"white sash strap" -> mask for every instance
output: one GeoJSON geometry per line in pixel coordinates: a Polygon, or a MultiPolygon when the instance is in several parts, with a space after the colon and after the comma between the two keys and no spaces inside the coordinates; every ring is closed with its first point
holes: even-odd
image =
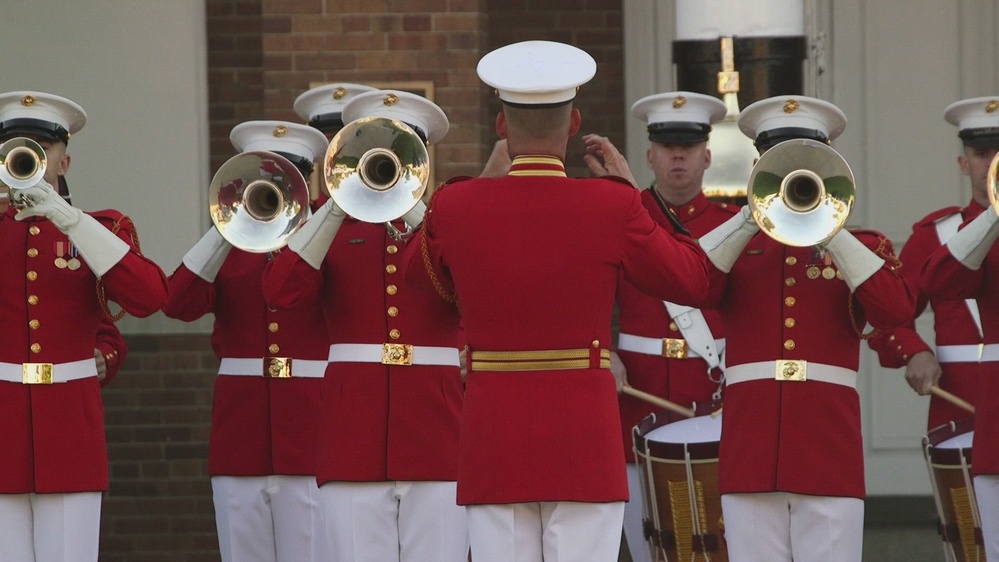
{"type": "Polygon", "coordinates": [[[764,361],[760,362],[729,366],[726,371],[726,383],[730,385],[757,380],[779,380],[787,384],[794,384],[810,381],[817,381],[835,384],[856,388],[857,372],[852,370],[841,367],[803,361],[797,362],[805,365],[805,381],[785,381],[777,378],[778,365],[784,363],[783,361],[764,361]]]}
{"type": "Polygon", "coordinates": [[[937,359],[939,363],[960,363],[964,362],[973,363],[978,363],[984,346],[973,344],[968,344],[966,345],[941,345],[936,348],[937,359]]]}
{"type": "MultiPolygon", "coordinates": [[[[941,245],[945,245],[950,238],[957,232],[963,219],[961,212],[957,212],[939,220],[936,224],[936,232],[941,245]]],[[[965,299],[966,306],[978,330],[979,336],[982,337],[983,333],[980,315],[976,299],[965,299]]],[[[937,360],[944,362],[941,358],[937,360]]]]}
{"type": "Polygon", "coordinates": [[[97,368],[95,358],[91,358],[65,363],[54,364],[42,363],[0,363],[0,381],[28,384],[46,384],[63,383],[74,380],[97,376],[97,368]]]}
{"type": "Polygon", "coordinates": [[[223,358],[221,360],[218,374],[229,376],[255,376],[259,377],[268,376],[272,378],[324,378],[327,361],[286,358],[223,358]],[[280,373],[275,372],[270,375],[268,369],[272,368],[272,362],[280,362],[282,366],[287,366],[287,370],[280,373]]]}
{"type": "MultiPolygon", "coordinates": [[[[663,338],[654,338],[621,333],[619,335],[617,349],[620,350],[656,356],[670,356],[666,353],[664,353],[665,343],[663,338]]],[[[720,354],[724,351],[726,339],[722,338],[713,340],[715,350],[720,354]]],[[[697,358],[704,358],[691,346],[686,352],[686,359],[697,358]]]]}
{"type": "Polygon", "coordinates": [[[414,346],[401,344],[334,344],[330,346],[328,358],[329,362],[346,362],[379,363],[391,365],[433,365],[459,367],[459,349],[451,347],[414,346]]]}
{"type": "Polygon", "coordinates": [[[980,362],[984,362],[999,361],[999,344],[987,344],[983,346],[980,362]]]}

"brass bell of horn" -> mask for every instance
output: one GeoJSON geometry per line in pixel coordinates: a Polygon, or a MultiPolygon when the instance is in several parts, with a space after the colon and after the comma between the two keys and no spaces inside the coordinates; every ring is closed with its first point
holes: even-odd
{"type": "Polygon", "coordinates": [[[331,139],[324,162],[325,183],[331,198],[349,215],[361,221],[372,223],[387,223],[401,217],[416,206],[427,187],[430,171],[429,156],[425,143],[413,129],[398,120],[380,117],[365,117],[349,123],[331,139]]]}
{"type": "Polygon", "coordinates": [[[804,247],[826,242],[846,224],[855,204],[855,182],[853,173],[844,158],[835,150],[823,143],[809,139],[794,139],[779,143],[765,152],[753,167],[747,190],[748,204],[753,217],[763,232],[783,244],[804,247]]]}
{"type": "Polygon", "coordinates": [[[987,190],[991,208],[999,215],[999,191],[999,152],[993,159],[988,170],[987,181],[987,190]]]}
{"type": "Polygon", "coordinates": [[[224,238],[235,247],[248,252],[259,253],[274,251],[286,245],[289,238],[311,215],[307,181],[295,165],[287,159],[275,153],[264,151],[253,151],[236,155],[223,164],[212,179],[209,189],[209,213],[214,224],[224,238]]]}
{"type": "Polygon", "coordinates": [[[47,160],[43,147],[34,140],[24,137],[16,137],[0,144],[0,182],[14,189],[31,187],[37,183],[43,178],[46,170],[47,160]]]}

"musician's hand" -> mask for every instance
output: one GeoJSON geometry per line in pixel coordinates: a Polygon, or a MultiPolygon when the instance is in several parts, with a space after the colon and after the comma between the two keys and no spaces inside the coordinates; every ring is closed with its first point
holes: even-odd
{"type": "Polygon", "coordinates": [[[48,219],[58,228],[65,233],[80,221],[82,211],[72,206],[58,195],[55,189],[42,178],[38,183],[30,187],[18,190],[17,197],[18,203],[26,205],[15,215],[15,219],[20,221],[32,216],[43,216],[48,219]]]}
{"type": "Polygon", "coordinates": [[[942,370],[936,357],[931,351],[922,351],[912,356],[906,366],[905,377],[910,387],[920,395],[929,395],[932,387],[937,385],[942,374],[942,370]]]}
{"type": "Polygon", "coordinates": [[[486,164],[479,177],[497,178],[507,176],[512,163],[506,139],[501,139],[495,142],[493,149],[486,164]]]}
{"type": "Polygon", "coordinates": [[[97,368],[97,376],[99,381],[103,381],[106,377],[107,373],[107,364],[104,356],[100,349],[94,349],[95,360],[97,368]]]}
{"type": "Polygon", "coordinates": [[[616,352],[612,351],[610,355],[610,369],[615,379],[617,392],[621,394],[623,387],[628,385],[626,369],[616,352]]]}
{"type": "Polygon", "coordinates": [[[607,137],[591,134],[587,134],[582,137],[585,145],[586,153],[583,158],[584,162],[595,176],[601,177],[608,175],[618,176],[627,180],[634,186],[638,188],[638,182],[634,177],[627,161],[607,137]]]}

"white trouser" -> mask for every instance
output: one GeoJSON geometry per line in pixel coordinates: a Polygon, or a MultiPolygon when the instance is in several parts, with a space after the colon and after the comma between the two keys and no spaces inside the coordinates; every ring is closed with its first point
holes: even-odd
{"type": "Polygon", "coordinates": [[[624,534],[633,562],[651,562],[649,546],[644,534],[643,520],[644,516],[643,505],[645,494],[641,484],[640,473],[645,467],[632,463],[627,463],[627,474],[630,500],[626,504],[624,514],[624,534]]]}
{"type": "Polygon", "coordinates": [[[625,502],[595,503],[567,502],[537,502],[493,505],[471,505],[467,507],[473,562],[617,562],[619,554],[622,522],[625,502]]]}
{"type": "Polygon", "coordinates": [[[991,560],[999,560],[999,475],[979,475],[974,477],[973,481],[977,503],[980,512],[986,559],[991,560]]]}
{"type": "Polygon", "coordinates": [[[102,492],[80,492],[82,493],[26,494],[0,494],[0,562],[94,562],[98,560],[102,492]]]}
{"type": "Polygon", "coordinates": [[[468,535],[465,508],[456,504],[456,483],[447,481],[388,481],[384,482],[329,482],[322,485],[320,491],[327,531],[333,550],[332,560],[340,562],[468,562],[468,535]]]}
{"type": "Polygon", "coordinates": [[[268,476],[215,476],[211,478],[221,558],[222,562],[324,562],[329,560],[329,545],[323,526],[318,487],[314,476],[272,475],[268,476]]]}
{"type": "Polygon", "coordinates": [[[862,558],[864,503],[862,499],[845,497],[812,496],[782,492],[727,494],[721,496],[726,539],[730,562],[845,562],[860,562],[862,558]]]}

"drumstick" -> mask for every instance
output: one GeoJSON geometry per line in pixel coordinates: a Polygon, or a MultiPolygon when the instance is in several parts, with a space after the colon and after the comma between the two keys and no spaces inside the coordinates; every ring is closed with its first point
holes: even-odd
{"type": "Polygon", "coordinates": [[[709,415],[713,418],[715,418],[720,415],[721,415],[722,411],[722,407],[720,407],[716,410],[714,411],[709,415]]]}
{"type": "Polygon", "coordinates": [[[972,414],[976,412],[975,407],[971,404],[957,396],[936,386],[931,387],[931,392],[935,395],[949,402],[954,405],[967,411],[972,414]]]}
{"type": "Polygon", "coordinates": [[[683,415],[687,417],[694,417],[695,413],[692,409],[686,408],[668,400],[663,399],[654,395],[644,392],[628,385],[622,386],[622,393],[629,395],[666,409],[683,415]]]}

